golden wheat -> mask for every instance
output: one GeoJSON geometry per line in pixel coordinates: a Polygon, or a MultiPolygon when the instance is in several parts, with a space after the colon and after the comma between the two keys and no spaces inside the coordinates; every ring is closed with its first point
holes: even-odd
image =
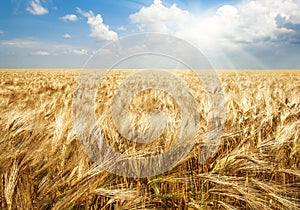
{"type": "MultiPolygon", "coordinates": [[[[209,101],[204,89],[191,73],[186,71],[173,71],[176,75],[186,82],[196,100],[201,121],[195,145],[187,157],[175,167],[160,175],[141,179],[118,176],[104,170],[102,166],[93,162],[84,151],[73,129],[74,121],[72,114],[73,95],[79,71],[67,70],[62,71],[46,70],[42,71],[32,70],[1,70],[0,75],[0,191],[0,209],[7,209],[300,209],[300,71],[218,71],[225,91],[227,115],[221,142],[215,154],[205,162],[201,163],[201,151],[208,129],[209,101]]],[[[171,96],[166,93],[152,90],[142,92],[133,99],[130,109],[144,111],[154,107],[161,109],[168,117],[168,125],[160,138],[146,146],[132,142],[118,134],[110,115],[110,104],[115,90],[121,82],[131,71],[113,71],[105,77],[99,87],[96,99],[97,104],[95,112],[106,140],[119,152],[132,156],[144,153],[158,153],[167,150],[177,136],[180,125],[179,111],[171,96]]],[[[142,123],[144,119],[138,114],[135,119],[136,124],[144,125],[146,130],[147,123],[142,123]]]]}

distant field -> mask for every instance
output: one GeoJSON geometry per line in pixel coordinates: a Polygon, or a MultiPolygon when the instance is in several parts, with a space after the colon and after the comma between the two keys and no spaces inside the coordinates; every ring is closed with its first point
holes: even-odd
{"type": "MultiPolygon", "coordinates": [[[[155,177],[135,179],[118,176],[108,172],[97,166],[85,153],[73,130],[74,121],[72,113],[73,94],[79,74],[79,70],[24,70],[9,70],[1,69],[0,75],[0,209],[174,209],[300,209],[300,71],[293,70],[261,71],[217,71],[224,88],[226,99],[226,119],[220,145],[215,154],[204,163],[199,161],[209,124],[207,118],[210,112],[210,107],[206,93],[201,84],[191,72],[183,71],[173,71],[177,76],[186,82],[196,102],[200,117],[200,126],[195,145],[190,153],[180,164],[161,175],[155,177]]],[[[118,152],[132,156],[167,151],[177,134],[181,125],[178,107],[173,104],[172,97],[161,91],[143,91],[132,103],[132,109],[149,110],[151,106],[158,107],[167,114],[168,125],[161,136],[153,142],[145,146],[133,143],[119,134],[112,122],[110,114],[110,104],[116,88],[131,71],[114,71],[108,74],[99,86],[96,101],[95,113],[101,126],[101,130],[109,144],[118,152]]]]}

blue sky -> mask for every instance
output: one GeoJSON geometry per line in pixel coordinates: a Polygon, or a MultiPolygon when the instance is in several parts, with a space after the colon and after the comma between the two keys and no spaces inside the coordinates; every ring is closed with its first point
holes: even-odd
{"type": "Polygon", "coordinates": [[[80,68],[94,52],[109,42],[114,41],[123,37],[145,32],[157,32],[174,35],[191,43],[201,50],[215,68],[228,69],[254,69],[258,68],[271,69],[277,68],[282,69],[300,69],[300,0],[239,0],[208,1],[194,0],[188,1],[154,0],[122,0],[116,1],[86,0],[2,0],[0,11],[0,68],[80,68]]]}

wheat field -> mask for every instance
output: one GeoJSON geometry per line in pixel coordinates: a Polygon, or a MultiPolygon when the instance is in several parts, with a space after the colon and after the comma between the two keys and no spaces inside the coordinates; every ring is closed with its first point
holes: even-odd
{"type": "MultiPolygon", "coordinates": [[[[300,209],[300,71],[217,71],[226,95],[226,119],[220,145],[212,156],[204,162],[199,161],[208,128],[207,118],[210,111],[208,100],[201,84],[188,71],[173,71],[177,76],[186,82],[196,100],[201,122],[195,144],[191,151],[179,164],[160,175],[146,178],[131,178],[110,173],[89,158],[79,141],[73,128],[74,122],[72,110],[73,96],[79,74],[79,70],[24,70],[2,69],[0,75],[0,209],[229,209],[300,209]]],[[[145,91],[135,97],[130,108],[134,110],[149,110],[152,106],[163,110],[167,116],[168,124],[163,135],[146,146],[133,143],[119,134],[111,119],[110,108],[114,92],[120,83],[131,71],[111,71],[101,83],[97,92],[95,114],[105,138],[116,151],[131,156],[149,153],[153,154],[166,151],[177,137],[180,124],[179,110],[171,96],[166,93],[152,90],[145,91]]],[[[137,116],[136,122],[143,126],[143,118],[137,116]]]]}

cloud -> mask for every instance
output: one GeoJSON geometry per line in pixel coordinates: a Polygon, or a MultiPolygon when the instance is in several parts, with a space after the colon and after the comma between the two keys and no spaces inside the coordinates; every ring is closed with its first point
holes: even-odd
{"type": "Polygon", "coordinates": [[[1,67],[6,68],[81,68],[87,60],[87,55],[93,54],[93,49],[87,47],[83,45],[85,43],[74,43],[72,44],[60,43],[53,41],[27,38],[19,39],[0,40],[0,50],[1,54],[0,59],[1,67]],[[18,62],[15,62],[17,58],[18,62]]]}
{"type": "Polygon", "coordinates": [[[63,38],[69,39],[70,37],[71,39],[71,35],[67,33],[63,35],[63,38]]]}
{"type": "Polygon", "coordinates": [[[72,49],[68,51],[70,52],[77,55],[88,55],[88,50],[84,49],[72,49]]]}
{"type": "Polygon", "coordinates": [[[34,15],[43,15],[48,13],[48,11],[45,7],[44,8],[41,4],[40,0],[31,0],[30,5],[25,9],[29,12],[34,15]]]}
{"type": "Polygon", "coordinates": [[[127,31],[127,28],[123,26],[121,26],[117,28],[117,30],[122,31],[127,31]]]}
{"type": "Polygon", "coordinates": [[[277,43],[281,36],[285,36],[294,32],[294,30],[283,25],[278,25],[278,18],[282,19],[284,23],[300,24],[300,0],[281,0],[277,1],[271,0],[246,0],[233,5],[224,5],[218,8],[214,13],[206,14],[192,14],[178,7],[175,3],[169,7],[164,6],[160,0],[155,0],[150,6],[141,8],[138,12],[130,15],[129,18],[141,31],[151,31],[172,34],[190,41],[195,44],[204,48],[210,48],[214,45],[231,49],[234,49],[238,47],[250,45],[263,46],[265,42],[272,43],[277,43]]]}
{"type": "Polygon", "coordinates": [[[3,36],[5,32],[2,30],[0,30],[0,37],[2,34],[3,36]]]}
{"type": "Polygon", "coordinates": [[[0,42],[1,44],[1,45],[14,47],[19,48],[30,48],[39,46],[39,42],[32,40],[22,40],[16,39],[12,39],[10,40],[4,40],[0,42]]]}
{"type": "Polygon", "coordinates": [[[298,65],[296,60],[297,56],[293,56],[294,64],[286,61],[291,55],[291,49],[299,49],[300,43],[300,0],[245,0],[232,4],[222,5],[214,10],[211,10],[200,13],[194,13],[183,9],[174,4],[170,6],[165,6],[161,0],[155,0],[151,5],[140,8],[140,10],[129,16],[132,23],[135,24],[140,31],[149,32],[158,32],[173,35],[183,39],[191,43],[200,49],[209,59],[216,68],[249,68],[264,68],[269,65],[273,67],[284,62],[287,66],[298,65]],[[287,54],[282,55],[283,51],[287,54]],[[274,63],[276,58],[276,64],[274,63]]]}
{"type": "Polygon", "coordinates": [[[190,18],[189,12],[178,8],[176,4],[174,4],[169,8],[164,6],[160,0],[154,0],[153,4],[148,7],[143,7],[136,13],[129,16],[131,22],[137,25],[140,30],[144,31],[157,31],[165,33],[171,33],[179,30],[183,30],[185,24],[190,18]]]}
{"type": "Polygon", "coordinates": [[[1,50],[6,51],[6,50],[11,51],[17,51],[30,52],[30,54],[41,55],[46,55],[45,51],[46,52],[52,55],[62,55],[68,53],[70,53],[80,55],[84,55],[88,54],[88,50],[82,47],[83,46],[78,46],[62,44],[40,40],[28,40],[12,39],[10,40],[6,40],[0,41],[0,46],[1,50]],[[42,49],[47,49],[45,50],[40,50],[42,49]]]}
{"type": "Polygon", "coordinates": [[[95,14],[91,11],[86,12],[81,10],[80,8],[77,8],[77,12],[87,19],[87,24],[89,25],[90,29],[90,36],[96,38],[100,40],[113,41],[118,39],[118,37],[117,33],[109,29],[109,26],[104,24],[103,21],[101,14],[93,15],[95,14]]]}
{"type": "Polygon", "coordinates": [[[67,14],[64,16],[59,18],[64,21],[69,21],[74,22],[78,20],[77,16],[74,14],[67,14]]]}
{"type": "Polygon", "coordinates": [[[34,51],[36,52],[32,52],[31,55],[45,56],[51,55],[48,53],[50,52],[44,51],[34,51]]]}

